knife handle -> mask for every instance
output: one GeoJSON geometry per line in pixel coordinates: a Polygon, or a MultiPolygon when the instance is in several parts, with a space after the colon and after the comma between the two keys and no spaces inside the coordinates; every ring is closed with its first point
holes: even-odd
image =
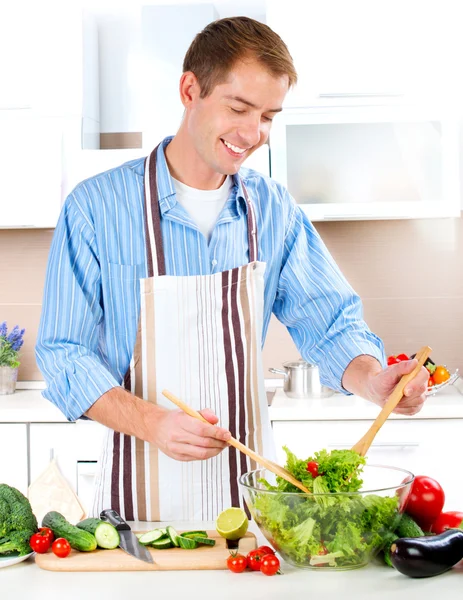
{"type": "Polygon", "coordinates": [[[130,526],[124,521],[117,511],[113,509],[105,509],[100,514],[100,519],[107,521],[113,525],[118,531],[131,530],[130,526]]]}

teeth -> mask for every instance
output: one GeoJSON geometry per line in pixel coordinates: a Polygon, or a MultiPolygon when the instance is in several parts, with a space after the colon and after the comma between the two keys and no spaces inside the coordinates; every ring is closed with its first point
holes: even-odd
{"type": "Polygon", "coordinates": [[[224,144],[228,147],[233,151],[240,154],[246,151],[246,149],[243,149],[235,146],[231,144],[224,140],[223,139],[224,144]]]}

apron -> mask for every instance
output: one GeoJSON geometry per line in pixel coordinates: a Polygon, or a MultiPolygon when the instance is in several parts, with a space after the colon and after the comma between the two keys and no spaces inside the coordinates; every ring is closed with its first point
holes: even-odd
{"type": "MultiPolygon", "coordinates": [[[[173,276],[166,275],[156,177],[157,147],[146,160],[144,180],[145,200],[145,231],[148,278],[140,280],[141,308],[137,336],[132,359],[124,380],[124,388],[148,402],[175,409],[174,405],[161,394],[166,388],[196,410],[211,408],[217,416],[221,426],[230,430],[231,435],[255,451],[269,458],[274,458],[264,381],[261,350],[265,264],[257,261],[257,237],[255,213],[243,184],[247,208],[249,264],[213,275],[173,276]]],[[[203,461],[177,461],[164,454],[148,442],[108,429],[96,481],[92,514],[97,517],[102,509],[113,508],[125,519],[143,521],[214,520],[222,510],[231,506],[246,508],[237,483],[240,475],[258,467],[253,461],[230,445],[217,456],[203,461]]]]}

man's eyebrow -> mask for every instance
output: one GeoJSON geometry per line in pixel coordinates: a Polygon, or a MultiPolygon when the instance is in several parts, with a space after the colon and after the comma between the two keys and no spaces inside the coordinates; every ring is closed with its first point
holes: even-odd
{"type": "MultiPolygon", "coordinates": [[[[226,95],[225,98],[227,99],[236,101],[244,104],[252,108],[258,108],[258,106],[251,102],[239,96],[231,95],[226,95]]],[[[270,109],[265,112],[281,112],[283,108],[276,108],[274,109],[270,109]]]]}

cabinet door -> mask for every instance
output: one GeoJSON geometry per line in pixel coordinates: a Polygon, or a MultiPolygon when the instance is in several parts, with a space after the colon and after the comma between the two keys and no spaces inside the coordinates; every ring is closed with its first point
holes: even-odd
{"type": "MultiPolygon", "coordinates": [[[[416,475],[427,475],[437,480],[444,489],[446,496],[445,510],[460,510],[462,502],[461,490],[462,486],[458,458],[461,451],[461,433],[463,426],[463,419],[435,419],[429,420],[417,419],[387,421],[377,435],[367,455],[367,463],[404,468],[416,475]]],[[[274,439],[279,463],[284,464],[286,456],[281,446],[285,445],[300,458],[307,457],[324,448],[328,450],[351,448],[366,432],[373,421],[289,421],[287,422],[273,422],[274,439]]]]}
{"type": "Polygon", "coordinates": [[[5,483],[16,488],[25,495],[27,494],[28,481],[27,448],[27,428],[26,424],[0,424],[0,463],[0,483],[5,483]]]}

